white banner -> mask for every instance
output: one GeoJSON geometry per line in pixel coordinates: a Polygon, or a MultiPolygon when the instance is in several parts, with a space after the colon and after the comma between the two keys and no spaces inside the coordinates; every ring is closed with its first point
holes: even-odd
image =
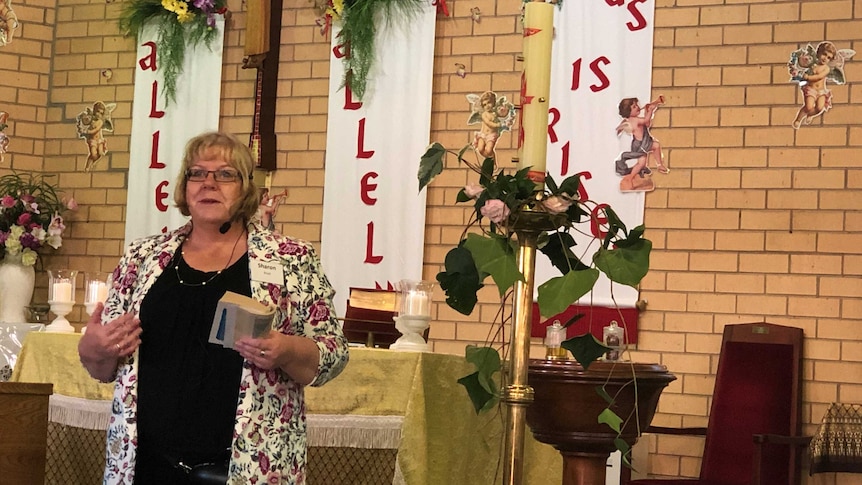
{"type": "Polygon", "coordinates": [[[168,105],[162,93],[163,79],[156,62],[157,51],[155,26],[151,22],[143,31],[139,39],[136,63],[134,99],[133,105],[125,236],[127,243],[137,238],[176,228],[187,221],[172,204],[175,180],[180,168],[185,144],[191,138],[203,132],[218,129],[224,30],[224,18],[217,15],[216,28],[217,33],[210,46],[186,47],[184,67],[176,82],[176,101],[168,105]]]}
{"type": "Polygon", "coordinates": [[[378,16],[374,64],[368,78],[367,90],[361,103],[347,88],[341,88],[344,71],[337,26],[332,33],[332,39],[321,254],[324,270],[336,290],[336,311],[344,316],[349,287],[388,288],[402,279],[422,279],[426,193],[418,191],[417,168],[419,159],[429,143],[436,8],[427,2],[423,10],[407,22],[389,22],[378,16]]]}
{"type": "MultiPolygon", "coordinates": [[[[631,137],[624,133],[618,136],[616,130],[622,120],[618,106],[623,98],[638,98],[642,107],[650,102],[653,37],[654,2],[646,0],[616,1],[579,1],[567,0],[555,13],[555,36],[553,44],[547,167],[548,173],[558,184],[568,176],[583,173],[581,184],[589,199],[600,204],[609,204],[630,230],[643,222],[644,192],[620,192],[621,177],[615,172],[615,161],[622,151],[630,151],[631,137]]],[[[611,297],[610,282],[602,276],[592,293],[585,296],[580,303],[615,307],[611,297]]],[[[638,297],[638,291],[626,286],[614,285],[613,294],[619,307],[633,307],[638,297]]],[[[536,287],[560,273],[544,258],[537,258],[536,287]]],[[[589,263],[597,247],[587,245],[589,238],[583,238],[573,250],[585,263],[589,263]]],[[[592,228],[586,223],[583,228],[588,234],[592,228]]]]}

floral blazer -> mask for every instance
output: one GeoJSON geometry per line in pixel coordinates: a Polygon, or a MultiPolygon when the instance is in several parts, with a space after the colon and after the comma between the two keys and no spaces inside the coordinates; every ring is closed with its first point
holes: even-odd
{"type": "MultiPolygon", "coordinates": [[[[300,485],[305,484],[306,424],[303,387],[280,370],[263,370],[246,361],[242,370],[229,473],[229,484],[277,484],[300,485]]],[[[303,335],[317,342],[320,356],[317,374],[311,385],[319,386],[337,376],[348,362],[348,345],[332,307],[333,290],[323,271],[311,244],[267,231],[255,221],[248,225],[248,250],[250,266],[263,261],[283,267],[284,281],[283,285],[251,280],[252,298],[278,307],[275,329],[285,334],[303,335]]],[[[169,264],[180,244],[191,231],[191,223],[175,231],[134,241],[130,245],[113,274],[113,283],[102,318],[103,325],[127,312],[137,314],[146,293],[169,264]]],[[[121,363],[117,370],[111,417],[107,433],[105,485],[133,484],[137,437],[137,383],[138,363],[137,352],[121,363]]]]}

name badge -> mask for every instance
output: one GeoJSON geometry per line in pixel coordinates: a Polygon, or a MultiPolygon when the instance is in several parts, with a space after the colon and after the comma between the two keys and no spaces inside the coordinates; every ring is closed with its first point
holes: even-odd
{"type": "Polygon", "coordinates": [[[251,266],[251,279],[254,281],[259,281],[274,284],[282,287],[284,283],[284,276],[282,266],[275,262],[255,260],[251,266]]]}

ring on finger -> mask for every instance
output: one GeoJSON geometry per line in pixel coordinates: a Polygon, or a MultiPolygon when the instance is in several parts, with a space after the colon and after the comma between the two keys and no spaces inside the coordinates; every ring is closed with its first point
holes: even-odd
{"type": "Polygon", "coordinates": [[[118,352],[122,352],[122,349],[119,343],[117,343],[115,344],[118,352]]]}
{"type": "Polygon", "coordinates": [[[266,351],[264,350],[260,350],[259,356],[260,355],[261,357],[265,357],[266,353],[266,351]]]}

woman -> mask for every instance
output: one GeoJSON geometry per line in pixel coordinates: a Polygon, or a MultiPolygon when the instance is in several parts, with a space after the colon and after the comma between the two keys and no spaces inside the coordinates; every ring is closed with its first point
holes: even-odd
{"type": "Polygon", "coordinates": [[[188,141],[174,196],[178,209],[192,221],[175,231],[132,242],[113,274],[113,285],[103,311],[95,311],[79,344],[80,359],[91,376],[104,382],[116,382],[107,442],[105,484],[189,484],[189,468],[210,463],[224,463],[230,450],[229,483],[304,484],[306,446],[303,385],[321,385],[339,374],[348,361],[347,343],[332,308],[333,291],[310,244],[265,230],[254,217],[260,198],[251,178],[253,164],[250,150],[231,135],[208,132],[188,141]],[[232,350],[207,342],[217,303],[226,290],[242,294],[278,307],[272,331],[263,337],[240,339],[232,350]]]}

